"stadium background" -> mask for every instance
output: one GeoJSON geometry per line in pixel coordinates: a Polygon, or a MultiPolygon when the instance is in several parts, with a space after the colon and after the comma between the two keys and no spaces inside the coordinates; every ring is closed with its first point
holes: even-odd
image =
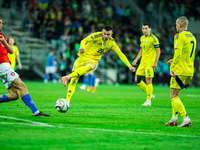
{"type": "MultiPolygon", "coordinates": [[[[114,37],[122,51],[128,58],[131,63],[133,61],[139,50],[139,39],[142,34],[141,27],[143,23],[150,23],[152,27],[152,33],[156,35],[160,41],[161,55],[158,67],[155,73],[154,84],[164,85],[165,83],[169,83],[169,73],[163,72],[162,68],[167,64],[163,61],[173,57],[173,37],[176,32],[175,26],[175,22],[178,17],[184,15],[189,18],[189,30],[197,37],[197,44],[195,66],[195,74],[191,86],[200,86],[200,63],[199,59],[200,53],[200,30],[198,30],[200,23],[200,2],[193,0],[186,0],[182,1],[178,0],[163,0],[159,1],[153,0],[127,0],[122,2],[119,0],[2,0],[0,2],[0,15],[3,19],[4,25],[3,32],[7,38],[11,36],[15,38],[17,47],[18,46],[23,69],[17,71],[23,79],[32,80],[43,80],[45,69],[45,59],[50,50],[54,50],[58,70],[56,76],[59,81],[61,74],[59,70],[59,65],[63,62],[67,64],[66,74],[70,72],[73,63],[76,58],[80,42],[84,37],[93,32],[100,31],[105,24],[113,26],[114,30],[114,37]],[[163,73],[167,74],[168,78],[160,77],[163,73]],[[62,57],[66,57],[68,59],[64,62],[62,61],[62,57]]],[[[110,51],[109,53],[104,55],[101,60],[95,74],[101,81],[101,83],[116,84],[116,83],[135,84],[134,79],[134,73],[131,73],[126,66],[122,63],[114,52],[110,51]]]]}

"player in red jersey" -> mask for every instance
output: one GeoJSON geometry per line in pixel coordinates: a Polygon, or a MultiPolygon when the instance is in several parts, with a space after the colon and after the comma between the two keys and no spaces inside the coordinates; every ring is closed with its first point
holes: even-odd
{"type": "Polygon", "coordinates": [[[0,19],[0,78],[3,82],[9,93],[9,94],[0,95],[0,103],[5,102],[13,101],[19,99],[20,95],[25,104],[32,110],[33,116],[50,117],[50,115],[47,115],[38,110],[31,97],[28,91],[27,87],[24,83],[19,77],[19,76],[13,69],[10,65],[10,62],[8,57],[8,53],[13,53],[13,48],[7,42],[7,40],[4,34],[2,33],[1,33],[3,26],[3,22],[1,16],[0,19]]]}

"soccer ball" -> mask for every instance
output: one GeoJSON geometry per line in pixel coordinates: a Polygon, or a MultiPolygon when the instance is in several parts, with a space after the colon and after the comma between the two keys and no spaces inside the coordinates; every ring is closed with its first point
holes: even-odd
{"type": "Polygon", "coordinates": [[[67,111],[69,108],[69,101],[68,101],[65,99],[58,99],[56,102],[55,107],[58,112],[67,112],[67,111]]]}

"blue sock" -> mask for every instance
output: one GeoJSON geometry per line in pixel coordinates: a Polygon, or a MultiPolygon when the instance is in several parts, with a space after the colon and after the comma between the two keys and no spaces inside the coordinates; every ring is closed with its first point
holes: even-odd
{"type": "Polygon", "coordinates": [[[55,74],[52,74],[52,80],[55,80],[55,74]]]}
{"type": "Polygon", "coordinates": [[[5,102],[9,102],[9,100],[7,96],[8,95],[1,95],[0,98],[0,103],[5,102]]]}
{"type": "Polygon", "coordinates": [[[94,75],[91,75],[91,80],[93,88],[95,86],[95,82],[96,78],[94,75]]]}
{"type": "Polygon", "coordinates": [[[85,84],[86,85],[89,79],[89,75],[84,75],[83,84],[85,84]]]}
{"type": "Polygon", "coordinates": [[[34,113],[38,110],[36,106],[31,98],[30,94],[27,94],[23,96],[22,99],[25,104],[32,110],[32,113],[34,113]]]}
{"type": "Polygon", "coordinates": [[[48,80],[48,74],[46,73],[44,77],[44,79],[48,80]]]}

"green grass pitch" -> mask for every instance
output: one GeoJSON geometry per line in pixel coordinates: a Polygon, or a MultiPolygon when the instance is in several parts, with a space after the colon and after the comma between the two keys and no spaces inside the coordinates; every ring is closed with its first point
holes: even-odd
{"type": "MultiPolygon", "coordinates": [[[[144,93],[137,85],[121,85],[117,86],[100,84],[95,94],[80,90],[79,88],[81,84],[77,84],[76,91],[72,98],[69,109],[67,113],[60,113],[55,110],[55,101],[60,98],[65,98],[67,89],[61,83],[57,84],[25,81],[29,91],[39,110],[51,115],[51,118],[33,117],[29,108],[25,106],[21,99],[12,102],[4,103],[0,103],[0,149],[3,150],[15,149],[20,150],[25,149],[30,150],[86,150],[93,149],[91,150],[105,149],[112,150],[119,149],[123,150],[144,149],[167,149],[173,149],[182,150],[186,149],[195,150],[200,148],[200,105],[199,101],[200,97],[200,88],[194,88],[190,87],[181,91],[180,97],[192,122],[192,127],[180,128],[175,126],[169,127],[164,125],[171,117],[172,112],[171,107],[171,102],[169,97],[170,88],[166,87],[154,86],[154,93],[156,97],[152,102],[152,106],[148,108],[140,105],[147,99],[144,93]]],[[[8,93],[3,84],[0,84],[0,95],[8,93]]],[[[183,121],[179,114],[178,125],[183,121]]]]}

